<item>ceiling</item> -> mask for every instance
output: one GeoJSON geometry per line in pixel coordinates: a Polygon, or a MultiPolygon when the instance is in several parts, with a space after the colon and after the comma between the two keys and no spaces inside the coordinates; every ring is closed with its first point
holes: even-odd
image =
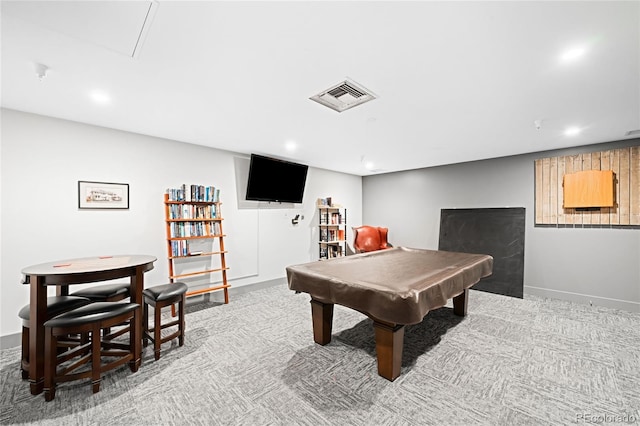
{"type": "Polygon", "coordinates": [[[42,1],[2,1],[2,107],[248,154],[257,153],[288,159],[312,166],[361,176],[633,138],[627,132],[640,129],[640,1],[499,2],[363,1],[310,2],[124,1],[42,1]],[[373,92],[376,99],[339,113],[308,98],[347,79],[373,92]],[[560,58],[570,49],[580,48],[583,54],[571,62],[560,58]],[[49,67],[42,80],[36,75],[35,62],[49,67]],[[563,133],[571,125],[582,131],[570,137],[563,133]]]}

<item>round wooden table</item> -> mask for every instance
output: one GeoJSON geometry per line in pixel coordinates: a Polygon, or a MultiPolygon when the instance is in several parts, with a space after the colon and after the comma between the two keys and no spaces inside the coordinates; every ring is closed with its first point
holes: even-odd
{"type": "MultiPolygon", "coordinates": [[[[143,301],[142,292],[144,288],[144,273],[154,268],[153,264],[158,258],[148,255],[115,255],[111,256],[91,257],[56,261],[26,267],[21,271],[24,276],[23,283],[30,285],[29,377],[30,390],[33,395],[42,393],[44,382],[44,342],[45,338],[44,323],[46,319],[47,299],[47,286],[58,286],[57,294],[68,294],[68,286],[70,285],[112,280],[126,277],[130,277],[130,301],[142,305],[143,301]]],[[[135,342],[134,351],[135,355],[131,365],[132,371],[137,371],[141,361],[142,339],[135,342]]],[[[137,335],[142,337],[142,315],[136,314],[134,321],[137,335]]]]}

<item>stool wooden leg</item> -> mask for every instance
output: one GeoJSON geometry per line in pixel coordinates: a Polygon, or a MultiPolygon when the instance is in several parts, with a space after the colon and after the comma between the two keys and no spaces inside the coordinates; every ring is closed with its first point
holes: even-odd
{"type": "Polygon", "coordinates": [[[21,365],[21,376],[23,380],[28,379],[29,374],[28,370],[29,354],[29,328],[23,326],[22,329],[21,365]]]}
{"type": "Polygon", "coordinates": [[[161,344],[161,310],[162,304],[156,303],[154,311],[154,354],[155,360],[159,360],[160,356],[161,344]]]}
{"type": "Polygon", "coordinates": [[[148,334],[147,334],[149,329],[148,324],[148,317],[149,309],[148,305],[145,300],[142,307],[143,311],[143,325],[142,329],[143,339],[143,345],[145,348],[148,344],[148,334]]]}
{"type": "Polygon", "coordinates": [[[94,394],[100,391],[101,372],[101,330],[99,324],[95,324],[91,333],[92,345],[92,386],[92,390],[94,394]]]}
{"type": "Polygon", "coordinates": [[[185,300],[186,298],[184,294],[183,294],[180,300],[179,305],[180,312],[179,317],[179,346],[183,346],[184,344],[185,326],[185,300]]]}
{"type": "Polygon", "coordinates": [[[55,378],[57,366],[57,338],[53,334],[52,330],[46,329],[45,341],[44,384],[44,396],[46,401],[52,401],[55,397],[55,378]]]}
{"type": "MultiPolygon", "coordinates": [[[[139,320],[140,316],[136,317],[136,315],[143,315],[138,308],[134,313],[134,317],[129,320],[129,349],[132,353],[134,350],[136,340],[140,341],[138,340],[142,337],[138,333],[138,328],[134,327],[134,323],[139,320]]],[[[138,370],[139,366],[133,358],[129,363],[130,370],[135,373],[138,370]]],[[[146,327],[143,324],[142,330],[146,327]]],[[[144,337],[144,331],[142,331],[142,334],[144,337]]]]}

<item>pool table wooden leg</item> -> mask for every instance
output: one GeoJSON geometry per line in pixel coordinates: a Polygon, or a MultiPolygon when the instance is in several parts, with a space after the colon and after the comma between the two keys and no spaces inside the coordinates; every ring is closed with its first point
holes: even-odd
{"type": "Polygon", "coordinates": [[[377,358],[379,375],[391,381],[395,380],[399,376],[401,371],[404,331],[404,325],[392,324],[385,323],[374,320],[374,324],[377,358]]]}
{"type": "Polygon", "coordinates": [[[467,310],[467,306],[469,289],[465,289],[463,293],[453,298],[453,304],[454,314],[460,316],[466,316],[467,310]]]}
{"type": "Polygon", "coordinates": [[[321,345],[326,345],[331,341],[332,327],[332,323],[334,308],[334,304],[325,303],[312,299],[311,302],[313,326],[314,338],[315,342],[321,345]]]}

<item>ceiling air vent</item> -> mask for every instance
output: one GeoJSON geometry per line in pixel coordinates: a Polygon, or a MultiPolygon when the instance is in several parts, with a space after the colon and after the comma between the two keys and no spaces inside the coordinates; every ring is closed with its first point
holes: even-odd
{"type": "Polygon", "coordinates": [[[626,132],[625,135],[626,136],[640,136],[640,129],[636,129],[638,130],[631,130],[626,132]]]}
{"type": "Polygon", "coordinates": [[[309,98],[338,112],[341,112],[376,98],[374,94],[363,87],[354,82],[349,80],[345,80],[314,96],[309,98]]]}

